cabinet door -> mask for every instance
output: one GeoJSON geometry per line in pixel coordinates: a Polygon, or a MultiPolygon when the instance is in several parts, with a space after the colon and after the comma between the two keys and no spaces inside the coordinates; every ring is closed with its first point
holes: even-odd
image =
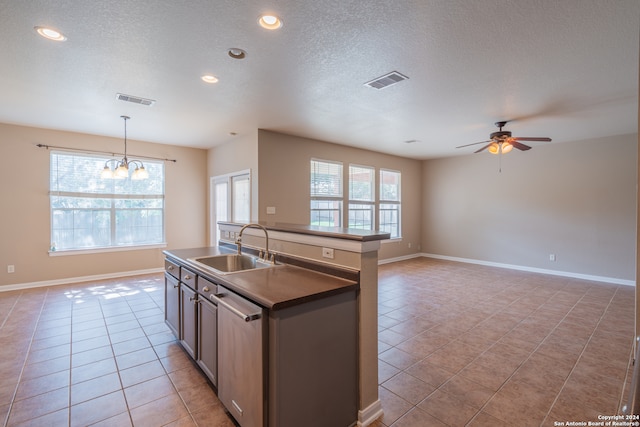
{"type": "Polygon", "coordinates": [[[179,322],[180,318],[180,305],[179,301],[180,293],[178,280],[173,276],[165,272],[165,322],[177,338],[181,339],[179,334],[180,328],[179,322]]]}
{"type": "Polygon", "coordinates": [[[217,385],[217,307],[212,303],[199,296],[198,321],[198,350],[197,363],[216,387],[217,385]]]}
{"type": "Polygon", "coordinates": [[[181,343],[189,355],[195,359],[197,344],[197,337],[196,333],[197,329],[197,295],[194,290],[191,289],[183,284],[180,284],[181,327],[181,332],[180,337],[181,343]]]}

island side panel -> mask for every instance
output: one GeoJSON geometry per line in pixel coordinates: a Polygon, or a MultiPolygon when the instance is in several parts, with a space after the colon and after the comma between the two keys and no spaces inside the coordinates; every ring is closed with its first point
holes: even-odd
{"type": "Polygon", "coordinates": [[[328,426],[345,427],[355,425],[358,415],[358,361],[357,357],[358,313],[356,292],[353,291],[270,313],[269,324],[269,426],[288,427],[324,427],[328,426]]]}

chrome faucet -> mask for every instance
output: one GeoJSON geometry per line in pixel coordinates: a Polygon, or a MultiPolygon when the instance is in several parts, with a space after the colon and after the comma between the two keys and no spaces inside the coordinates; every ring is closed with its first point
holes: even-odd
{"type": "MultiPolygon", "coordinates": [[[[267,229],[263,226],[259,224],[254,223],[250,223],[243,226],[240,230],[235,242],[237,246],[237,252],[239,256],[241,253],[241,239],[243,232],[246,228],[258,228],[263,230],[265,234],[265,251],[263,259],[268,262],[269,258],[269,239],[267,229]]],[[[275,262],[275,257],[272,257],[272,261],[275,262]]]]}

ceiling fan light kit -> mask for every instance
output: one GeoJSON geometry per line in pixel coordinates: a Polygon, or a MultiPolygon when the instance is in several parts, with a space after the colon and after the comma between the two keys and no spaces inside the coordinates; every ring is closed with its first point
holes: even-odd
{"type": "Polygon", "coordinates": [[[488,151],[492,154],[497,154],[501,153],[505,154],[509,152],[513,149],[513,145],[506,141],[504,142],[499,142],[501,143],[493,142],[488,146],[488,151]]]}
{"type": "Polygon", "coordinates": [[[463,145],[455,148],[461,148],[485,143],[486,145],[474,152],[477,153],[484,151],[486,149],[493,154],[505,154],[511,151],[514,147],[521,151],[525,151],[531,149],[531,147],[520,142],[521,141],[532,141],[551,142],[551,138],[545,137],[513,137],[511,131],[503,131],[503,128],[509,121],[499,121],[494,124],[499,128],[499,131],[491,133],[489,141],[483,141],[475,143],[463,145]]]}

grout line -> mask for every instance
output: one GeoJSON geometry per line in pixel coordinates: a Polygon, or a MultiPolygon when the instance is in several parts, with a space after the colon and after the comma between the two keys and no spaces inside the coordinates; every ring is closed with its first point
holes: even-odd
{"type": "MultiPolygon", "coordinates": [[[[566,313],[546,335],[535,348],[531,350],[527,358],[521,362],[514,371],[482,406],[467,423],[471,423],[493,399],[497,394],[509,381],[518,371],[522,365],[528,361],[531,357],[545,341],[558,327],[578,304],[584,299],[588,292],[593,286],[587,288],[580,298],[568,309],[566,313]]],[[[556,402],[566,383],[570,377],[590,341],[593,334],[599,325],[612,302],[618,288],[616,288],[616,292],[611,296],[608,303],[599,320],[593,328],[589,339],[585,344],[573,367],[567,376],[564,383],[550,407],[541,424],[546,420],[556,402]]],[[[506,332],[488,348],[473,359],[466,366],[472,363],[496,345],[503,337],[516,328],[523,322],[534,314],[539,311],[542,306],[550,301],[560,292],[567,287],[567,282],[565,285],[558,289],[551,295],[531,313],[521,320],[512,328],[506,332]]],[[[511,306],[519,300],[536,289],[532,290],[519,297],[504,307],[500,308],[476,326],[491,318],[500,312],[511,306]]],[[[490,297],[485,298],[483,301],[489,301],[494,297],[516,286],[515,284],[497,292],[490,297]]],[[[436,391],[446,384],[458,375],[462,369],[436,388],[436,391]]],[[[385,381],[385,382],[402,372],[406,373],[406,369],[403,369],[395,375],[385,381]]],[[[435,393],[435,391],[425,397],[421,402],[427,399],[435,393]]],[[[449,342],[435,350],[431,354],[449,344],[449,342]]],[[[415,363],[419,363],[430,357],[428,356],[415,363]]],[[[414,408],[418,406],[407,402],[414,408]]],[[[387,389],[390,392],[397,396],[396,394],[387,389]]],[[[427,330],[431,330],[435,325],[427,330]]],[[[450,342],[458,341],[456,339],[450,342]]],[[[521,283],[524,279],[519,280],[521,283]]]]}
{"type": "MultiPolygon", "coordinates": [[[[11,398],[4,422],[4,427],[8,426],[9,421],[15,400],[17,396],[17,392],[21,383],[22,379],[32,347],[33,342],[46,300],[49,294],[49,289],[47,288],[40,307],[37,318],[34,324],[33,330],[30,338],[28,347],[25,353],[24,359],[13,394],[11,398]]],[[[21,292],[20,296],[16,299],[15,303],[7,317],[13,312],[13,309],[24,295],[24,292],[21,292]]],[[[6,319],[4,324],[6,323],[6,319]]]]}

